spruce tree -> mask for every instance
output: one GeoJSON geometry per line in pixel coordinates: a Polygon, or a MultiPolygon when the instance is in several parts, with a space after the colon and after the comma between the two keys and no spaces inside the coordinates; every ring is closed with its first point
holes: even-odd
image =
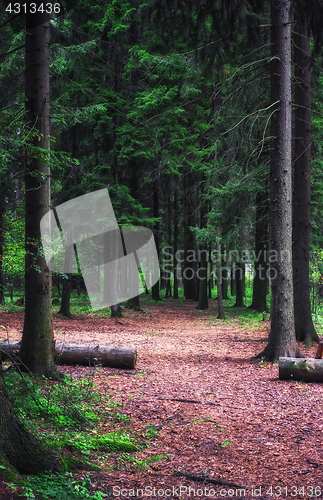
{"type": "Polygon", "coordinates": [[[271,123],[272,146],[270,176],[270,236],[272,257],[270,264],[272,275],[272,294],[271,327],[268,345],[259,355],[271,360],[277,360],[280,356],[297,357],[301,355],[296,342],[294,320],[293,294],[292,257],[292,207],[291,146],[292,134],[291,93],[291,0],[284,0],[278,3],[271,0],[271,42],[272,46],[271,61],[271,100],[274,113],[272,114],[271,123]]]}
{"type": "Polygon", "coordinates": [[[42,251],[40,227],[40,221],[50,208],[50,174],[48,162],[50,143],[50,97],[49,74],[49,51],[50,29],[49,14],[40,10],[41,1],[37,0],[35,4],[37,12],[32,14],[31,3],[27,1],[26,26],[26,65],[25,84],[26,106],[26,121],[32,137],[31,146],[26,156],[25,177],[25,243],[26,249],[25,266],[25,315],[23,333],[20,352],[22,367],[40,375],[51,377],[57,373],[54,362],[54,343],[52,317],[51,274],[42,251]]]}

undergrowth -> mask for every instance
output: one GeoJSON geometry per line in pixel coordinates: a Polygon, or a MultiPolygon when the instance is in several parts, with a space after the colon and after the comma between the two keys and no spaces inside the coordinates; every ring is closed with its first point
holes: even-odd
{"type": "Polygon", "coordinates": [[[107,462],[115,468],[126,462],[132,467],[143,466],[130,454],[147,445],[147,440],[140,443],[129,429],[129,417],[120,414],[120,404],[99,393],[91,377],[76,380],[68,376],[58,382],[19,373],[10,369],[5,372],[5,383],[16,413],[24,423],[25,427],[54,450],[60,461],[61,474],[43,474],[36,476],[18,477],[14,483],[11,475],[5,476],[7,483],[13,490],[18,489],[28,498],[35,498],[36,492],[43,495],[43,500],[80,500],[86,499],[101,500],[108,494],[101,491],[96,491],[90,477],[91,471],[107,467],[107,462]],[[73,470],[86,470],[81,479],[73,479],[73,470]]]}

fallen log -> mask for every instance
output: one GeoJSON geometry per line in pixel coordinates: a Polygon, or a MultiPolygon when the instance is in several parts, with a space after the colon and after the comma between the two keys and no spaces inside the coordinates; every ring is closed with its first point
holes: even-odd
{"type": "Polygon", "coordinates": [[[323,382],[323,360],[321,359],[302,358],[280,357],[279,360],[279,380],[294,380],[308,382],[323,382]]]}
{"type": "MultiPolygon", "coordinates": [[[[57,363],[62,364],[75,365],[75,364],[95,366],[96,365],[100,365],[104,367],[125,368],[135,368],[137,356],[137,352],[135,348],[119,347],[115,347],[104,345],[91,346],[78,344],[73,344],[57,343],[55,346],[55,352],[54,356],[57,363]]],[[[8,359],[12,354],[17,355],[19,354],[20,342],[14,342],[0,341],[0,352],[2,360],[8,359]]]]}

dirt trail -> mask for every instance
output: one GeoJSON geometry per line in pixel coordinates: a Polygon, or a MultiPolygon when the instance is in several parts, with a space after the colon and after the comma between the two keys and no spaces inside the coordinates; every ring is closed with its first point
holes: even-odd
{"type": "MultiPolygon", "coordinates": [[[[136,369],[131,371],[105,368],[96,371],[95,378],[100,390],[124,404],[123,413],[131,415],[133,428],[144,436],[148,426],[156,426],[159,435],[152,439],[150,447],[134,455],[140,461],[163,453],[169,457],[152,463],[148,470],[134,471],[129,467],[121,470],[97,472],[91,475],[94,483],[108,485],[111,492],[120,498],[259,498],[302,498],[323,496],[323,469],[322,426],[323,390],[320,384],[281,382],[278,378],[278,365],[262,365],[251,363],[250,358],[261,351],[265,344],[270,324],[247,330],[239,320],[233,323],[215,319],[215,302],[210,300],[210,309],[205,312],[196,310],[196,304],[191,301],[176,305],[171,299],[156,305],[145,305],[145,312],[126,311],[118,323],[110,319],[95,319],[85,315],[67,320],[54,316],[55,335],[58,341],[133,346],[139,351],[136,369]],[[174,476],[174,471],[200,475],[234,484],[246,490],[240,490],[233,486],[212,484],[174,476]]],[[[2,314],[1,324],[6,325],[11,340],[19,339],[22,326],[23,314],[2,314]]],[[[60,367],[64,371],[76,376],[90,372],[87,367],[60,367]]],[[[314,358],[316,347],[305,349],[300,345],[303,355],[314,358]]]]}

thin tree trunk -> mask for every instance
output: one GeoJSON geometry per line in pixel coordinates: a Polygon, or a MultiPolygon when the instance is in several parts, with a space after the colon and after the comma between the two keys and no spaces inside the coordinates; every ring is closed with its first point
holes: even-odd
{"type": "Polygon", "coordinates": [[[71,317],[70,306],[71,285],[71,274],[67,274],[67,278],[63,279],[62,293],[61,304],[60,308],[59,313],[67,317],[71,317]]]}
{"type": "Polygon", "coordinates": [[[223,257],[221,255],[221,263],[222,267],[221,271],[222,287],[222,298],[223,300],[227,300],[229,299],[228,294],[228,272],[226,254],[225,249],[225,245],[221,243],[221,253],[223,257]]]}
{"type": "MultiPolygon", "coordinates": [[[[153,205],[154,217],[157,218],[159,217],[159,204],[158,187],[158,183],[156,179],[153,184],[153,205]]],[[[160,284],[159,279],[152,287],[152,299],[156,301],[162,300],[161,299],[159,294],[160,284]]],[[[155,238],[155,242],[157,251],[157,255],[159,256],[160,245],[159,244],[159,237],[160,225],[159,221],[156,222],[154,234],[155,238]]]]}
{"type": "Polygon", "coordinates": [[[195,197],[193,192],[189,190],[187,184],[192,187],[195,182],[195,176],[190,172],[184,175],[184,232],[184,239],[185,243],[184,254],[183,284],[184,288],[184,294],[186,299],[196,300],[198,291],[197,276],[196,242],[194,233],[189,229],[195,225],[195,214],[193,210],[193,207],[195,203],[195,197]]]}
{"type": "MultiPolygon", "coordinates": [[[[44,258],[41,245],[40,220],[49,211],[50,199],[50,183],[48,162],[49,158],[44,159],[44,153],[40,154],[37,150],[28,155],[25,167],[25,246],[26,250],[25,267],[25,316],[20,356],[23,367],[35,373],[48,377],[57,374],[54,362],[54,341],[53,336],[52,313],[51,273],[44,258]]],[[[32,143],[34,147],[49,151],[50,147],[50,113],[49,109],[50,99],[49,76],[49,42],[50,32],[49,14],[40,12],[39,8],[42,2],[36,0],[36,13],[32,14],[27,6],[26,21],[25,63],[26,71],[25,79],[26,109],[26,117],[27,125],[31,130],[32,143]]]]}
{"type": "Polygon", "coordinates": [[[291,0],[284,0],[280,2],[271,0],[271,44],[272,48],[271,61],[271,101],[273,106],[272,110],[271,125],[272,147],[270,173],[270,229],[271,251],[272,293],[271,328],[268,345],[258,356],[271,360],[276,360],[280,357],[299,357],[300,355],[295,336],[293,296],[292,247],[292,194],[291,171],[291,144],[292,128],[291,105],[291,0]]]}
{"type": "Polygon", "coordinates": [[[235,270],[235,263],[232,263],[231,265],[230,288],[230,292],[232,297],[234,297],[236,294],[236,287],[235,270]]]}
{"type": "Polygon", "coordinates": [[[3,223],[5,206],[4,201],[4,197],[2,193],[0,193],[0,303],[4,303],[5,302],[4,289],[4,285],[3,266],[3,223]]]}
{"type": "MultiPolygon", "coordinates": [[[[133,161],[131,164],[132,171],[131,186],[131,194],[134,199],[138,199],[138,171],[137,171],[135,162],[133,161]]],[[[127,300],[127,308],[137,310],[137,311],[141,310],[140,300],[139,289],[139,282],[140,278],[138,274],[138,295],[127,300]]],[[[137,261],[137,265],[139,264],[137,261]]]]}
{"type": "Polygon", "coordinates": [[[295,331],[297,340],[308,342],[314,341],[319,342],[319,338],[315,330],[311,314],[309,274],[310,244],[310,213],[311,191],[311,81],[309,25],[307,12],[297,1],[295,15],[294,53],[295,71],[295,146],[293,215],[293,274],[294,296],[294,309],[295,331]]]}
{"type": "MultiPolygon", "coordinates": [[[[172,245],[172,239],[171,218],[171,202],[170,197],[169,195],[167,199],[169,201],[167,202],[168,208],[168,246],[171,247],[172,245]]],[[[165,297],[169,299],[172,295],[171,284],[171,274],[169,270],[169,266],[167,263],[167,270],[164,271],[166,275],[165,282],[166,280],[166,288],[165,297]]]]}
{"type": "Polygon", "coordinates": [[[207,282],[207,251],[205,248],[201,248],[200,251],[201,256],[200,259],[200,265],[198,271],[198,279],[199,287],[198,302],[197,309],[208,309],[207,282]]]}
{"type": "Polygon", "coordinates": [[[222,298],[223,300],[227,300],[229,299],[228,294],[228,271],[227,267],[222,267],[221,269],[222,287],[222,298]]]}
{"type": "Polygon", "coordinates": [[[212,299],[212,287],[213,277],[212,270],[213,272],[212,265],[212,261],[211,246],[209,249],[209,264],[208,268],[209,270],[208,289],[208,298],[211,299],[212,299]]]}
{"type": "Polygon", "coordinates": [[[237,264],[234,270],[235,275],[236,293],[236,301],[234,305],[234,307],[244,307],[244,283],[245,279],[244,272],[244,264],[242,263],[237,263],[237,264]]]}
{"type": "MultiPolygon", "coordinates": [[[[208,309],[207,281],[207,263],[208,251],[205,244],[199,246],[199,267],[197,272],[198,282],[198,302],[197,309],[208,309]]],[[[203,199],[201,207],[200,220],[200,225],[201,229],[206,227],[206,216],[207,210],[206,203],[203,199]]]]}
{"type": "Polygon", "coordinates": [[[177,258],[178,242],[178,193],[176,185],[174,188],[174,262],[174,276],[173,293],[173,297],[174,299],[178,299],[178,278],[177,274],[178,270],[177,268],[178,264],[177,258]]]}
{"type": "MultiPolygon", "coordinates": [[[[68,273],[64,279],[63,277],[62,295],[60,308],[59,313],[67,317],[71,317],[70,306],[70,300],[72,280],[72,274],[68,273]]],[[[74,248],[72,244],[66,248],[65,255],[65,270],[67,267],[67,263],[72,261],[72,256],[74,252],[74,248]]]]}
{"type": "Polygon", "coordinates": [[[269,209],[267,188],[258,191],[256,195],[256,207],[255,240],[255,273],[253,283],[253,298],[250,308],[262,312],[267,312],[268,310],[266,302],[267,290],[267,283],[268,279],[267,274],[268,267],[267,258],[268,228],[268,213],[269,209]]]}
{"type": "MultiPolygon", "coordinates": [[[[219,319],[223,319],[224,317],[224,312],[222,298],[222,277],[221,260],[221,256],[219,252],[217,252],[216,263],[217,286],[217,296],[218,310],[218,314],[217,318],[219,319]]],[[[220,244],[219,247],[220,249],[220,244]]]]}

